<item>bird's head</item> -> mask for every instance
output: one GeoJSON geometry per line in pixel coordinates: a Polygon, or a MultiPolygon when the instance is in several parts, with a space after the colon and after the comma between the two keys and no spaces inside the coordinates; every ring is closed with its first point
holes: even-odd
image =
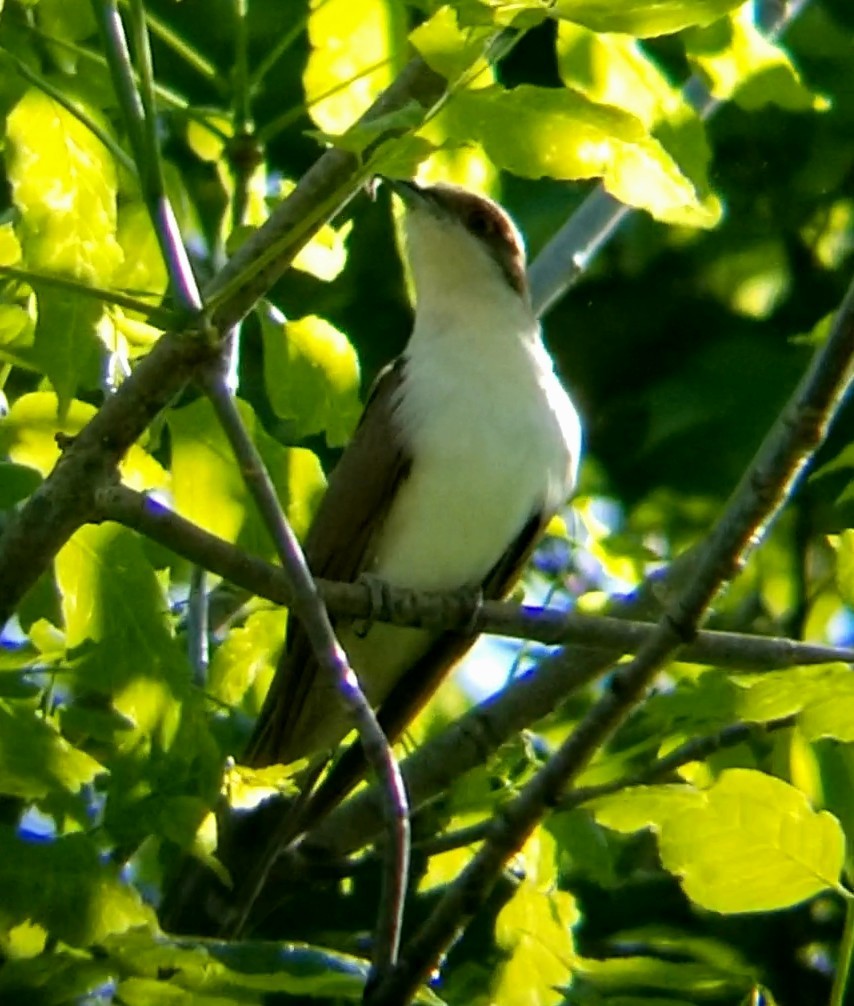
{"type": "Polygon", "coordinates": [[[424,186],[411,182],[392,181],[391,186],[406,208],[405,234],[415,288],[417,312],[442,303],[448,309],[459,303],[461,310],[470,310],[475,299],[500,310],[507,308],[530,310],[524,242],[516,226],[504,210],[489,198],[446,183],[424,186]]]}

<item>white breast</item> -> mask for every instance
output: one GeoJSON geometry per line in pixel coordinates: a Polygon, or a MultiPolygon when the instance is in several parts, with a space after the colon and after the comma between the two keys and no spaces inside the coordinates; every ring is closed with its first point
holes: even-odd
{"type": "MultiPolygon", "coordinates": [[[[573,406],[557,380],[533,321],[526,339],[511,331],[496,331],[493,319],[473,318],[471,332],[415,329],[409,346],[407,374],[396,415],[411,447],[412,469],[390,513],[378,551],[374,572],[393,584],[418,589],[444,590],[479,584],[535,513],[553,513],[567,498],[573,486],[580,448],[580,426],[573,406]]],[[[505,318],[503,328],[516,323],[505,318]]]]}

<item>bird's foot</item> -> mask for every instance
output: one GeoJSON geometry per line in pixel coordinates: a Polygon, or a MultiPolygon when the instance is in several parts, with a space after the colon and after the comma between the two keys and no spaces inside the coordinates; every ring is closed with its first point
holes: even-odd
{"type": "Polygon", "coordinates": [[[483,608],[484,596],[481,586],[465,586],[454,592],[462,609],[463,617],[468,616],[459,631],[464,635],[477,635],[481,630],[480,625],[483,608]]]}
{"type": "Polygon", "coordinates": [[[377,619],[390,609],[389,584],[384,579],[369,572],[364,572],[358,577],[356,582],[368,588],[369,602],[369,613],[367,618],[354,621],[353,630],[359,638],[365,638],[377,619]]]}

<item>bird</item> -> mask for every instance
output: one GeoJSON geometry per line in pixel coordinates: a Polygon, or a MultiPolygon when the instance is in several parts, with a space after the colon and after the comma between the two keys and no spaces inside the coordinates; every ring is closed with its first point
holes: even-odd
{"type": "MultiPolygon", "coordinates": [[[[547,353],[528,289],[524,240],[508,213],[493,199],[452,184],[393,180],[387,182],[403,203],[405,241],[414,291],[414,321],[406,348],[376,378],[352,438],[334,469],[303,546],[313,576],[350,583],[369,576],[389,585],[422,591],[464,591],[489,599],[503,598],[511,590],[550,519],[566,502],[576,483],[582,437],[580,418],[547,353]]],[[[335,630],[363,690],[393,742],[471,645],[473,637],[457,632],[338,621],[335,630]]],[[[295,619],[289,628],[282,657],[241,762],[254,767],[328,757],[352,728],[333,681],[321,675],[304,633],[295,619]]]]}

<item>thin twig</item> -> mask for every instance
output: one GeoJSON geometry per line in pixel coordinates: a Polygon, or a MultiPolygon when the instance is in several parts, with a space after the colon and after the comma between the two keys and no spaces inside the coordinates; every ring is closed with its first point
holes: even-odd
{"type": "Polygon", "coordinates": [[[170,328],[177,321],[175,313],[165,308],[115,290],[97,287],[66,276],[12,266],[0,265],[0,277],[5,276],[25,282],[33,286],[38,285],[46,286],[86,298],[135,311],[144,315],[151,324],[164,330],[170,328]]]}
{"type": "MultiPolygon", "coordinates": [[[[188,44],[186,40],[160,18],[149,10],[145,14],[148,29],[166,45],[170,47],[186,66],[190,67],[221,94],[225,94],[226,86],[221,73],[216,66],[199,52],[188,44]]],[[[128,7],[132,0],[120,0],[122,6],[128,7]]]]}
{"type": "MultiPolygon", "coordinates": [[[[380,981],[397,959],[409,857],[409,823],[407,797],[394,755],[336,637],[330,620],[296,537],[281,508],[272,482],[238,412],[235,402],[220,374],[211,367],[204,381],[204,386],[233,450],[242,475],[272,537],[291,587],[291,611],[300,621],[312,648],[320,673],[335,683],[337,694],[346,707],[357,729],[373,773],[382,786],[384,815],[386,822],[386,866],[374,947],[373,969],[380,981]]],[[[250,891],[250,899],[242,906],[246,915],[251,908],[257,891],[250,891]]],[[[259,871],[259,890],[267,876],[264,868],[259,871]]]]}
{"type": "Polygon", "coordinates": [[[156,127],[156,113],[153,78],[144,11],[141,0],[131,0],[130,8],[139,64],[139,85],[138,89],[122,22],[114,0],[91,0],[103,41],[108,64],[137,168],[143,199],[148,210],[169,275],[174,297],[181,308],[193,314],[201,310],[202,302],[171,204],[166,193],[156,127]]]}
{"type": "Polygon", "coordinates": [[[206,585],[207,574],[203,567],[193,566],[188,598],[187,641],[189,659],[196,685],[202,688],[206,683],[209,664],[209,630],[208,601],[206,585]]]}

